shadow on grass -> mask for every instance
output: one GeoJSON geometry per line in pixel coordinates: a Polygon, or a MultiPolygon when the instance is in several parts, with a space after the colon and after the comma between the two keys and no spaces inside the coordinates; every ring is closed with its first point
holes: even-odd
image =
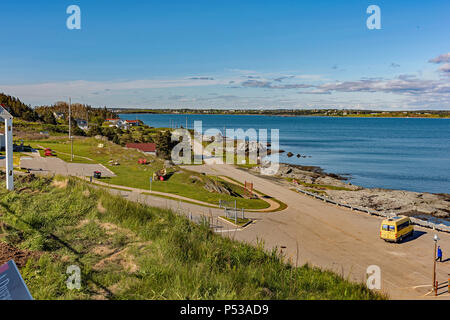
{"type": "MultiPolygon", "coordinates": [[[[86,269],[85,264],[81,262],[81,258],[83,255],[83,253],[79,252],[68,243],[60,238],[54,234],[50,232],[40,230],[36,228],[32,225],[15,214],[10,210],[8,205],[2,204],[0,202],[0,206],[4,208],[7,212],[15,217],[19,221],[29,226],[30,228],[43,235],[50,238],[60,245],[66,248],[77,256],[75,260],[78,264],[86,269]]],[[[96,286],[106,292],[106,297],[113,300],[114,296],[113,294],[109,289],[98,282],[94,280],[90,274],[84,274],[86,280],[92,282],[96,286]]],[[[89,293],[97,293],[92,291],[89,293]]]]}

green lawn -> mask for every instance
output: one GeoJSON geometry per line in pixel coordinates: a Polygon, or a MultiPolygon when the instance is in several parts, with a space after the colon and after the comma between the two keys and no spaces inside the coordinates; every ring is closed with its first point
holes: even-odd
{"type": "MultiPolygon", "coordinates": [[[[246,199],[225,194],[221,194],[207,191],[204,187],[204,180],[213,178],[202,176],[197,173],[184,170],[167,170],[174,173],[167,181],[152,181],[152,190],[174,194],[198,200],[217,205],[219,200],[232,201],[236,200],[238,207],[242,207],[248,209],[262,209],[270,207],[268,203],[260,199],[246,199]],[[196,177],[198,180],[193,181],[192,177],[196,177]]],[[[144,167],[137,165],[128,165],[126,166],[109,167],[116,173],[117,177],[108,178],[102,179],[102,181],[113,184],[150,190],[150,178],[156,168],[149,167],[144,167]]],[[[220,182],[227,185],[234,191],[240,194],[244,194],[244,188],[236,185],[225,182],[220,182]]]]}
{"type": "Polygon", "coordinates": [[[170,211],[131,202],[75,179],[55,181],[50,178],[28,178],[16,177],[16,190],[12,193],[0,188],[0,240],[23,250],[30,250],[41,256],[36,259],[31,259],[20,269],[24,279],[34,299],[183,299],[380,299],[384,297],[369,290],[363,284],[353,284],[333,273],[305,265],[298,267],[285,263],[277,250],[265,252],[261,242],[255,247],[212,233],[206,225],[195,225],[185,218],[170,211]],[[81,270],[81,290],[69,290],[66,285],[67,267],[73,265],[79,266],[81,270]]]}

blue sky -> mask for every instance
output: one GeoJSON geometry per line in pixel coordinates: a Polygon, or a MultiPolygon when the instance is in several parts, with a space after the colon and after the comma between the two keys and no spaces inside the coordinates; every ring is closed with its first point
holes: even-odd
{"type": "Polygon", "coordinates": [[[324,107],[385,109],[450,109],[450,21],[448,17],[450,2],[438,0],[425,1],[279,1],[125,1],[121,0],[41,1],[1,2],[0,36],[3,41],[0,53],[0,91],[17,96],[31,105],[48,104],[71,97],[75,101],[100,106],[118,107],[261,108],[301,108],[324,107]],[[66,26],[66,8],[73,3],[81,8],[81,30],[68,30],[66,26]],[[377,4],[381,10],[381,30],[369,30],[366,25],[368,5],[377,4]]]}

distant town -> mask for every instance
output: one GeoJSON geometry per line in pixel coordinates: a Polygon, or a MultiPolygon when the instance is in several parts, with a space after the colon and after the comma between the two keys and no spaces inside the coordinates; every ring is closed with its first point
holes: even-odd
{"type": "Polygon", "coordinates": [[[415,118],[450,118],[450,111],[440,110],[426,110],[404,111],[391,111],[369,110],[345,109],[259,109],[140,109],[114,108],[110,110],[120,114],[141,114],[145,113],[162,114],[221,114],[252,115],[285,116],[321,116],[344,117],[392,117],[415,118]]]}

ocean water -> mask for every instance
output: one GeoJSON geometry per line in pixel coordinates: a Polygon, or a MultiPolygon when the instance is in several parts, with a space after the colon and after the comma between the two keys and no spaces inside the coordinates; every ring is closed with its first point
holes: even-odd
{"type": "Polygon", "coordinates": [[[352,183],[361,186],[435,193],[450,193],[450,119],[382,118],[344,118],[322,117],[296,117],[237,115],[196,115],[170,114],[122,114],[121,118],[130,120],[139,119],[148,125],[155,127],[185,126],[187,119],[189,129],[193,127],[193,121],[203,121],[203,129],[214,128],[220,129],[231,128],[280,129],[280,148],[287,152],[280,156],[280,162],[304,165],[319,166],[328,172],[346,175],[352,183]],[[300,153],[308,158],[286,157],[289,151],[295,154],[300,153]]]}

